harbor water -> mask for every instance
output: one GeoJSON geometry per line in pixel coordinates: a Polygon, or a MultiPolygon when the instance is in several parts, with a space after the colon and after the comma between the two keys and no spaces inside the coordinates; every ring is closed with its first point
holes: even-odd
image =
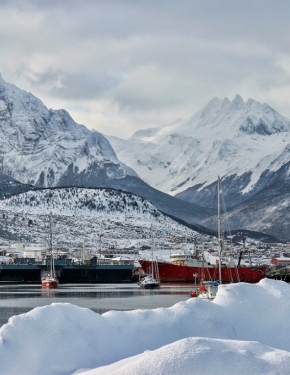
{"type": "Polygon", "coordinates": [[[42,289],[40,284],[4,284],[0,285],[0,326],[6,323],[11,316],[28,312],[34,308],[52,304],[53,303],[70,303],[84,308],[88,308],[97,313],[101,314],[111,310],[118,310],[122,311],[140,309],[152,309],[162,307],[170,307],[181,301],[186,301],[190,296],[190,291],[194,288],[192,284],[179,283],[163,284],[159,289],[147,290],[142,289],[136,284],[131,283],[129,284],[60,284],[58,289],[42,289]]]}

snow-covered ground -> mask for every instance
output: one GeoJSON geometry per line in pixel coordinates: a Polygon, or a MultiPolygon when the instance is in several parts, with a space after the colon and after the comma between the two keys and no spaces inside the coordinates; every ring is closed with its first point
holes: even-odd
{"type": "Polygon", "coordinates": [[[71,374],[94,375],[163,375],[212,374],[217,375],[290,374],[290,326],[289,322],[290,300],[290,287],[286,282],[264,279],[257,284],[239,283],[219,286],[218,294],[213,302],[191,298],[184,302],[180,302],[169,308],[160,308],[151,310],[111,311],[100,315],[89,310],[66,303],[54,303],[48,306],[39,307],[25,314],[14,316],[0,330],[0,373],[7,375],[11,374],[34,375],[44,374],[60,375],[71,374]]]}
{"type": "Polygon", "coordinates": [[[49,214],[52,213],[52,224],[54,248],[61,250],[81,249],[84,243],[85,247],[95,252],[100,246],[97,234],[102,234],[103,249],[110,247],[121,248],[133,246],[139,248],[145,245],[150,245],[153,225],[156,244],[168,243],[171,236],[187,238],[192,241],[198,234],[161,213],[152,203],[132,194],[110,189],[90,189],[73,187],[68,188],[32,191],[16,195],[0,201],[0,243],[5,244],[10,240],[10,242],[23,242],[28,246],[38,244],[49,246],[49,234],[50,228],[49,214]]]}

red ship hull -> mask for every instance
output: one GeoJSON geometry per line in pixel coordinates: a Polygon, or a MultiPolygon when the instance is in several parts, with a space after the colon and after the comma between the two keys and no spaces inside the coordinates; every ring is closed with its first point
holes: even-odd
{"type": "Polygon", "coordinates": [[[42,289],[43,288],[55,289],[58,288],[58,281],[54,279],[42,279],[41,281],[42,285],[42,289]]]}
{"type": "MultiPolygon", "coordinates": [[[[202,267],[195,267],[180,265],[175,265],[170,263],[162,262],[158,262],[158,266],[160,279],[161,282],[191,282],[195,280],[193,274],[197,274],[197,281],[200,279],[202,271],[202,267]]],[[[258,267],[224,267],[224,265],[221,269],[221,277],[223,283],[238,282],[240,281],[243,282],[255,283],[266,277],[266,267],[262,266],[258,267]]],[[[217,265],[216,267],[206,267],[204,270],[205,277],[209,279],[215,280],[219,280],[219,270],[217,265]]],[[[151,265],[151,261],[141,260],[140,259],[140,263],[145,273],[149,272],[151,265]]]]}

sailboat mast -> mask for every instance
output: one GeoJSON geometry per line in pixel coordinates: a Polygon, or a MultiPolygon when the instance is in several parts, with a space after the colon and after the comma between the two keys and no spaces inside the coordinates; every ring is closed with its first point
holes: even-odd
{"type": "Polygon", "coordinates": [[[220,207],[220,176],[218,176],[218,235],[219,253],[219,282],[222,283],[221,276],[221,257],[222,247],[221,230],[221,224],[220,207]]]}
{"type": "Polygon", "coordinates": [[[151,271],[153,279],[154,277],[154,267],[153,252],[154,241],[153,236],[153,224],[151,224],[151,271]]]}
{"type": "Polygon", "coordinates": [[[50,272],[52,277],[52,266],[53,268],[52,264],[53,260],[52,259],[53,254],[52,253],[53,246],[52,233],[52,211],[50,214],[50,272]]]}

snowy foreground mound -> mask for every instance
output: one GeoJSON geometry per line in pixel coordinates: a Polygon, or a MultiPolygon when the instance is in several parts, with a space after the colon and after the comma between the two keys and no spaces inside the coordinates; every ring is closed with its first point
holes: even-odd
{"type": "Polygon", "coordinates": [[[138,310],[123,312],[110,311],[102,315],[97,314],[87,309],[64,303],[55,303],[51,305],[34,309],[28,313],[13,317],[0,329],[0,374],[40,375],[49,374],[77,374],[160,375],[213,374],[217,375],[262,374],[290,374],[290,325],[289,321],[290,301],[290,286],[284,282],[265,279],[254,285],[243,283],[219,286],[218,297],[212,302],[192,299],[177,304],[170,308],[160,308],[152,310],[138,310]]]}

